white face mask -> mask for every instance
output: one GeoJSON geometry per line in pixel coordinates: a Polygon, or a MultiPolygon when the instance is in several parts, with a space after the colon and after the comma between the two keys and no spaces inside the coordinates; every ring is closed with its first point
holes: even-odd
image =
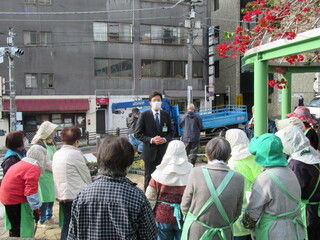
{"type": "Polygon", "coordinates": [[[161,106],[162,102],[152,102],[151,104],[153,109],[156,110],[156,111],[161,109],[161,106]]]}

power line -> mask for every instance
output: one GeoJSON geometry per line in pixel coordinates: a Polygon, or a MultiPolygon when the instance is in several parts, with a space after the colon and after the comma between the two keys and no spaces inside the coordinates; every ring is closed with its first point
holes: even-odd
{"type": "Polygon", "coordinates": [[[186,16],[188,14],[186,13],[182,15],[177,17],[171,16],[151,17],[149,18],[137,18],[115,19],[111,21],[106,21],[103,19],[89,19],[85,20],[81,19],[75,20],[77,19],[71,20],[73,19],[69,20],[61,19],[62,20],[56,19],[50,19],[52,20],[46,19],[1,19],[0,17],[0,23],[1,21],[16,22],[110,22],[121,21],[144,20],[163,19],[178,19],[186,16]]]}
{"type": "Polygon", "coordinates": [[[184,0],[179,0],[177,3],[169,7],[159,7],[149,8],[133,9],[129,9],[109,10],[92,11],[74,12],[0,12],[0,15],[59,15],[84,14],[93,14],[112,13],[120,13],[127,12],[140,11],[159,10],[163,10],[170,9],[174,8],[182,2],[184,2],[184,0]]]}

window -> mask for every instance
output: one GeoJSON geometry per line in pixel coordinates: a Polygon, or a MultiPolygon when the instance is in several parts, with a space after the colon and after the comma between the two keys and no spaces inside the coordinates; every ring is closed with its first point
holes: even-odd
{"type": "Polygon", "coordinates": [[[109,60],[110,64],[111,72],[110,76],[113,77],[132,77],[132,60],[120,59],[111,59],[109,60]]]}
{"type": "Polygon", "coordinates": [[[144,0],[144,1],[159,2],[164,2],[169,3],[167,2],[171,3],[175,3],[180,1],[178,0],[144,0]]]}
{"type": "Polygon", "coordinates": [[[214,29],[214,42],[213,43],[214,45],[219,44],[220,32],[220,27],[219,26],[215,26],[214,29]]]}
{"type": "Polygon", "coordinates": [[[219,64],[220,66],[219,61],[215,61],[214,64],[214,74],[215,78],[219,78],[219,74],[220,75],[219,73],[219,68],[220,68],[219,64]]]}
{"type": "Polygon", "coordinates": [[[171,27],[164,27],[163,30],[163,43],[166,44],[172,44],[174,40],[173,35],[173,28],[171,27]]]}
{"type": "Polygon", "coordinates": [[[203,63],[201,62],[196,61],[198,62],[193,62],[192,67],[192,74],[194,78],[203,78],[203,63]]]}
{"type": "Polygon", "coordinates": [[[51,45],[52,45],[52,33],[50,32],[40,32],[40,45],[46,46],[51,45]]]}
{"type": "Polygon", "coordinates": [[[219,0],[214,0],[214,11],[218,10],[219,8],[219,0]]]}
{"type": "Polygon", "coordinates": [[[151,26],[151,43],[158,44],[162,44],[162,27],[160,26],[151,26]]]}
{"type": "Polygon", "coordinates": [[[107,23],[99,22],[94,22],[93,24],[94,36],[94,40],[97,41],[106,41],[108,40],[107,35],[107,23]]]}
{"type": "MultiPolygon", "coordinates": [[[[185,78],[185,69],[186,61],[172,61],[152,60],[142,60],[141,63],[141,76],[144,77],[151,77],[172,78],[185,78]]],[[[198,78],[202,78],[203,76],[203,63],[201,62],[193,62],[193,77],[198,78]]]]}
{"type": "Polygon", "coordinates": [[[95,76],[108,76],[108,60],[106,59],[95,59],[95,76]]]}
{"type": "Polygon", "coordinates": [[[27,4],[37,4],[38,2],[38,5],[52,5],[52,4],[51,0],[24,0],[24,3],[27,4]]]}
{"type": "Polygon", "coordinates": [[[45,73],[41,74],[42,89],[43,88],[54,88],[53,75],[54,74],[48,73],[45,73]]]}
{"type": "Polygon", "coordinates": [[[132,42],[132,24],[114,23],[94,22],[93,24],[93,28],[94,40],[97,41],[103,41],[122,42],[132,42]]]}
{"type": "Polygon", "coordinates": [[[51,0],[38,0],[38,4],[41,5],[52,5],[52,4],[51,0]]]}
{"type": "Polygon", "coordinates": [[[24,31],[24,45],[36,45],[37,43],[37,32],[35,31],[24,31]]]}
{"type": "Polygon", "coordinates": [[[24,3],[27,4],[36,4],[36,0],[24,0],[24,3]]]}
{"type": "Polygon", "coordinates": [[[27,73],[29,74],[25,74],[25,83],[26,88],[38,88],[38,83],[37,74],[35,73],[27,73]]]}
{"type": "Polygon", "coordinates": [[[140,25],[140,33],[141,43],[151,43],[151,25],[140,25]]]}
{"type": "Polygon", "coordinates": [[[186,38],[187,40],[186,34],[187,30],[185,28],[179,27],[162,26],[152,25],[140,25],[140,35],[141,43],[152,44],[162,44],[181,45],[186,44],[186,38]]]}
{"type": "Polygon", "coordinates": [[[40,45],[44,46],[48,46],[52,45],[52,33],[50,32],[39,32],[39,33],[35,31],[24,31],[24,45],[31,46],[40,45]]]}
{"type": "Polygon", "coordinates": [[[133,68],[132,64],[132,60],[126,59],[95,59],[95,76],[100,77],[132,77],[133,72],[132,69],[133,68]]]}

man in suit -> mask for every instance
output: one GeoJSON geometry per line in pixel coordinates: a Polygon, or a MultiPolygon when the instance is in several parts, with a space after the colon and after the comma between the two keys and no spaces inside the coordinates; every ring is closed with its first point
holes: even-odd
{"type": "Polygon", "coordinates": [[[150,110],[140,114],[138,121],[136,125],[135,134],[135,138],[143,142],[142,160],[144,160],[145,170],[144,191],[147,187],[151,178],[151,175],[156,168],[156,166],[160,164],[163,157],[166,151],[167,145],[171,140],[173,135],[171,124],[171,120],[169,114],[165,111],[160,110],[162,101],[162,94],[158,92],[153,92],[149,97],[151,108],[150,110]]]}

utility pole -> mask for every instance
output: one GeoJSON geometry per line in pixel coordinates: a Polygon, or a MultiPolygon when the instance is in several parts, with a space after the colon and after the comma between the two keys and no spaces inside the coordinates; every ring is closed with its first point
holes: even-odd
{"type": "Polygon", "coordinates": [[[9,65],[8,67],[9,71],[9,80],[10,100],[10,132],[16,130],[16,109],[15,98],[16,94],[15,89],[15,83],[13,75],[14,65],[14,56],[20,57],[19,56],[23,55],[24,51],[21,49],[14,47],[14,41],[13,41],[15,34],[12,29],[13,28],[9,28],[9,31],[7,39],[7,47],[0,47],[0,57],[4,56],[3,55],[7,56],[8,61],[9,65]]]}
{"type": "MultiPolygon", "coordinates": [[[[188,34],[188,55],[187,74],[186,80],[192,80],[192,53],[194,33],[195,19],[195,4],[193,0],[191,0],[190,3],[190,7],[189,20],[187,25],[189,25],[188,34]]],[[[190,82],[189,82],[190,84],[192,83],[190,82]]]]}
{"type": "MultiPolygon", "coordinates": [[[[15,131],[16,129],[16,113],[15,94],[15,84],[13,75],[14,67],[14,63],[13,56],[10,55],[12,54],[8,54],[9,70],[9,80],[10,100],[10,131],[15,131]]],[[[9,47],[13,47],[14,46],[14,42],[13,40],[15,35],[11,28],[9,28],[9,31],[7,39],[7,44],[9,47]]]]}

